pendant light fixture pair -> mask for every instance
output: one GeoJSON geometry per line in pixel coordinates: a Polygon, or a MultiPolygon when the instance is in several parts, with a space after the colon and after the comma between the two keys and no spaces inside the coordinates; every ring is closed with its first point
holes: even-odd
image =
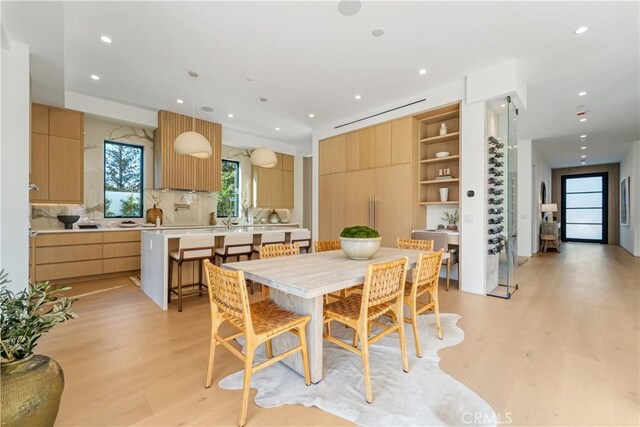
{"type": "MultiPolygon", "coordinates": [[[[199,158],[209,158],[212,154],[212,150],[209,142],[202,134],[195,132],[195,101],[193,102],[192,119],[192,131],[187,131],[180,134],[174,141],[173,147],[175,152],[182,155],[190,155],[199,158]]],[[[198,73],[189,70],[189,75],[194,79],[198,77],[198,73]]]]}

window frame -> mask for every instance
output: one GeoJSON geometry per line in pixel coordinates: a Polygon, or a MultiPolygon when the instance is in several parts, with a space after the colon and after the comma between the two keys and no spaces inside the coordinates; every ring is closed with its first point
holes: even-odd
{"type": "MultiPolygon", "coordinates": [[[[221,161],[221,175],[225,162],[232,163],[236,165],[235,188],[236,193],[235,200],[235,207],[234,212],[232,212],[231,218],[238,218],[240,214],[240,193],[239,195],[240,187],[240,162],[237,160],[226,159],[222,158],[221,161]]],[[[220,215],[220,212],[218,208],[218,202],[216,202],[216,217],[221,218],[229,218],[229,216],[220,215]]],[[[223,184],[221,180],[221,187],[223,184]]]]}
{"type": "Polygon", "coordinates": [[[137,218],[144,218],[144,150],[145,146],[141,145],[109,140],[104,140],[103,149],[103,207],[104,205],[103,214],[104,219],[116,219],[120,218],[124,219],[137,218]],[[117,145],[139,149],[140,151],[140,216],[107,216],[106,202],[107,194],[106,184],[107,162],[106,150],[107,144],[117,145]]]}

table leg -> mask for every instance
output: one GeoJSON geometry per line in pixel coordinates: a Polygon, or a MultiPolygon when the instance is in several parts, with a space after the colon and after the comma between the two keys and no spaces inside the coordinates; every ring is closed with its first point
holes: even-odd
{"type": "MultiPolygon", "coordinates": [[[[315,383],[319,382],[322,378],[323,339],[322,335],[323,327],[323,300],[322,296],[309,299],[303,298],[282,292],[273,288],[269,288],[270,294],[270,298],[282,307],[297,313],[311,315],[311,319],[306,328],[311,381],[315,383]]],[[[272,340],[273,352],[277,355],[299,344],[297,337],[292,334],[286,333],[277,337],[272,340]]],[[[304,376],[301,353],[298,353],[285,359],[282,362],[304,376]]]]}

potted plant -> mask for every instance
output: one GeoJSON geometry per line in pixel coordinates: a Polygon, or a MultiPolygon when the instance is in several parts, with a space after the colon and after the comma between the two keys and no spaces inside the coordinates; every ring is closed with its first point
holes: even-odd
{"type": "Polygon", "coordinates": [[[448,212],[444,212],[444,215],[441,219],[447,222],[447,229],[450,230],[456,231],[458,228],[457,224],[459,223],[459,214],[457,209],[452,213],[448,212]]]}
{"type": "Polygon", "coordinates": [[[57,292],[68,288],[55,289],[47,282],[39,282],[29,286],[28,289],[15,293],[6,288],[7,276],[2,269],[0,273],[1,334],[0,339],[1,358],[0,371],[2,387],[0,392],[1,400],[2,426],[53,426],[57,415],[64,384],[64,377],[60,365],[54,360],[46,356],[32,354],[38,339],[58,324],[77,317],[71,310],[74,299],[58,296],[57,292]]]}
{"type": "Polygon", "coordinates": [[[378,250],[380,246],[381,240],[380,234],[377,231],[366,226],[354,226],[344,228],[340,235],[341,247],[343,251],[349,258],[359,260],[366,260],[372,258],[378,250]]]}

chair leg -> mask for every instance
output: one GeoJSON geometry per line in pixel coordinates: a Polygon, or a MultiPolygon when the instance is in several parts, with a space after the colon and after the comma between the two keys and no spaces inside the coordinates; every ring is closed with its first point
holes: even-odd
{"type": "Polygon", "coordinates": [[[353,335],[352,345],[354,348],[358,346],[357,345],[359,335],[356,328],[355,330],[354,328],[353,335]]]}
{"type": "Polygon", "coordinates": [[[421,358],[422,356],[420,342],[417,325],[418,321],[416,305],[415,300],[409,304],[410,315],[412,320],[412,325],[413,335],[416,353],[417,358],[421,358]]]}
{"type": "Polygon", "coordinates": [[[368,340],[365,335],[366,335],[366,330],[362,330],[359,335],[362,335],[361,344],[362,349],[361,351],[363,367],[363,371],[365,386],[365,398],[368,403],[373,403],[373,395],[371,381],[370,373],[369,348],[368,340]]]}
{"type": "Polygon", "coordinates": [[[403,302],[400,301],[396,310],[396,315],[399,320],[399,332],[401,352],[404,372],[407,373],[409,372],[408,358],[407,354],[405,334],[402,307],[403,302]]]}
{"type": "Polygon", "coordinates": [[[450,290],[449,289],[450,275],[451,262],[451,258],[447,259],[447,265],[446,284],[446,291],[450,290]]]}
{"type": "Polygon", "coordinates": [[[182,310],[182,263],[178,263],[178,311],[181,312],[182,310]]]}
{"type": "Polygon", "coordinates": [[[308,354],[306,336],[306,325],[301,325],[298,329],[302,355],[304,372],[305,378],[305,383],[307,386],[311,385],[310,374],[310,370],[308,358],[308,354]]]}
{"type": "Polygon", "coordinates": [[[173,266],[174,262],[172,258],[170,258],[168,272],[168,303],[171,303],[171,297],[172,291],[171,293],[172,287],[172,280],[173,266]]]}
{"type": "Polygon", "coordinates": [[[267,340],[265,343],[266,349],[267,358],[270,359],[273,357],[272,343],[271,340],[267,340]]]}
{"type": "Polygon", "coordinates": [[[215,334],[218,332],[219,325],[212,325],[209,360],[208,361],[208,366],[205,387],[208,388],[212,385],[212,377],[214,361],[215,356],[216,344],[215,334]]]}
{"type": "Polygon", "coordinates": [[[250,390],[250,386],[255,348],[249,346],[246,351],[245,358],[244,378],[243,383],[243,394],[241,408],[241,412],[239,422],[239,426],[242,427],[246,424],[246,418],[248,406],[250,390]]]}
{"type": "Polygon", "coordinates": [[[198,280],[197,279],[198,292],[198,296],[202,298],[202,284],[201,286],[202,280],[202,260],[199,260],[195,262],[198,267],[198,272],[197,276],[198,280]]]}
{"type": "Polygon", "coordinates": [[[438,298],[436,293],[433,298],[434,298],[434,311],[435,317],[438,336],[438,337],[441,341],[443,339],[443,335],[442,330],[440,317],[439,304],[438,298]]]}

